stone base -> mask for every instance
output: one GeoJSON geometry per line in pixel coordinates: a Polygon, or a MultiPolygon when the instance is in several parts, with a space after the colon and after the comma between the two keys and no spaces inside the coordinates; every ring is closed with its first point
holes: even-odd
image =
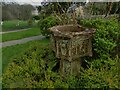
{"type": "Polygon", "coordinates": [[[60,69],[59,70],[62,77],[63,75],[63,77],[67,75],[75,75],[75,76],[79,74],[80,72],[81,63],[81,59],[79,58],[80,59],[76,59],[70,62],[70,61],[63,59],[60,60],[60,69]]]}

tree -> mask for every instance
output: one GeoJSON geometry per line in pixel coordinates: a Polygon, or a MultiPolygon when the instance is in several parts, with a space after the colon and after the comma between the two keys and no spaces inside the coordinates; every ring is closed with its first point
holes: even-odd
{"type": "Polygon", "coordinates": [[[31,5],[26,4],[28,5],[20,5],[16,3],[3,3],[2,6],[2,20],[11,20],[16,19],[27,20],[32,16],[31,11],[34,10],[34,7],[31,5]]]}
{"type": "Polygon", "coordinates": [[[106,17],[110,14],[112,7],[113,2],[112,4],[112,2],[108,2],[107,5],[107,7],[106,12],[107,10],[105,17],[106,17]]]}
{"type": "Polygon", "coordinates": [[[36,7],[39,13],[41,12],[42,8],[42,6],[38,6],[36,7]]]}

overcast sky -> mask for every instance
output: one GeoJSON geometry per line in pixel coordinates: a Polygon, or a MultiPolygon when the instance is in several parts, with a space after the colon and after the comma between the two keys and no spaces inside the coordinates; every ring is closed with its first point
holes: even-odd
{"type": "Polygon", "coordinates": [[[45,0],[1,0],[4,2],[16,2],[20,4],[24,4],[25,3],[35,5],[41,5],[41,2],[45,0]]]}
{"type": "MultiPolygon", "coordinates": [[[[70,1],[75,1],[79,2],[77,1],[84,2],[86,1],[89,2],[87,1],[92,2],[102,2],[100,1],[104,2],[113,1],[113,2],[120,1],[120,0],[2,0],[4,2],[17,2],[21,4],[27,3],[28,4],[37,5],[41,5],[41,2],[44,1],[54,1],[52,2],[61,1],[65,1],[63,2],[70,1]]],[[[1,0],[0,0],[0,1],[1,1],[1,0]]]]}
{"type": "Polygon", "coordinates": [[[26,3],[34,5],[40,5],[43,0],[14,0],[16,1],[23,4],[24,3],[26,3]]]}

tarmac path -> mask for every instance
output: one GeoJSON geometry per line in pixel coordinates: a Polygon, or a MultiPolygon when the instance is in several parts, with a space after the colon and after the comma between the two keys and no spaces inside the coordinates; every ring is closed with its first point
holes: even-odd
{"type": "Polygon", "coordinates": [[[12,46],[13,45],[27,43],[25,42],[36,40],[41,40],[45,38],[45,36],[40,35],[38,36],[34,36],[30,37],[17,40],[8,41],[0,43],[0,48],[8,46],[12,46]]]}
{"type": "Polygon", "coordinates": [[[0,32],[0,34],[11,33],[12,32],[16,32],[25,31],[30,29],[32,28],[25,28],[27,29],[23,29],[11,31],[0,32]]]}

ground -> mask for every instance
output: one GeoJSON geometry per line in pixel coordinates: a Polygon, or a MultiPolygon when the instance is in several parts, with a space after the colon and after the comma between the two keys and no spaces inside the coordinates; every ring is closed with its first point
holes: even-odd
{"type": "Polygon", "coordinates": [[[37,27],[37,23],[35,23],[32,27],[28,25],[27,21],[11,20],[13,21],[4,21],[2,25],[3,25],[2,28],[2,33],[1,31],[0,36],[2,39],[0,42],[0,50],[2,50],[2,68],[4,73],[4,68],[6,68],[8,64],[8,63],[12,62],[8,60],[11,60],[9,59],[17,55],[22,52],[28,48],[32,45],[33,46],[37,44],[39,44],[37,45],[41,44],[42,41],[43,43],[43,44],[49,41],[50,40],[41,40],[40,42],[39,40],[44,38],[41,34],[41,32],[38,26],[37,27]],[[33,41],[34,39],[35,41],[33,41]],[[36,41],[37,39],[38,41],[36,41]],[[7,47],[8,46],[10,47],[7,47]],[[4,48],[1,48],[2,47],[4,48]]]}
{"type": "Polygon", "coordinates": [[[8,60],[12,59],[11,60],[13,59],[11,58],[13,58],[22,52],[26,50],[30,47],[36,45],[47,44],[49,41],[49,39],[45,39],[43,40],[31,41],[24,44],[20,44],[12,46],[6,47],[5,46],[2,50],[2,63],[3,71],[4,73],[5,69],[10,62],[13,62],[8,60]]]}
{"type": "MultiPolygon", "coordinates": [[[[2,67],[3,72],[6,76],[3,81],[7,81],[3,84],[9,86],[9,83],[12,87],[16,86],[16,82],[20,83],[18,82],[22,80],[26,83],[21,83],[23,84],[27,84],[29,88],[29,86],[32,81],[31,87],[34,87],[33,83],[34,84],[39,86],[37,87],[55,87],[56,85],[62,87],[72,87],[72,84],[75,88],[77,86],[76,85],[81,88],[92,88],[90,87],[97,88],[118,88],[118,72],[116,68],[118,59],[118,57],[116,58],[115,56],[111,58],[110,55],[111,55],[114,48],[117,44],[112,41],[116,40],[118,33],[118,24],[112,20],[107,20],[97,19],[92,21],[93,20],[82,21],[85,25],[96,26],[97,30],[94,36],[93,45],[94,55],[97,55],[93,58],[87,57],[83,59],[87,64],[87,68],[82,68],[82,73],[83,74],[79,75],[80,79],[76,81],[75,79],[68,78],[68,81],[59,81],[61,80],[60,78],[57,80],[59,72],[53,72],[51,67],[48,67],[48,65],[53,66],[54,63],[51,63],[47,64],[53,59],[53,61],[57,60],[58,59],[54,59],[55,58],[55,54],[52,50],[52,48],[48,48],[52,51],[49,54],[47,51],[48,45],[50,41],[49,39],[38,40],[36,41],[31,41],[23,44],[19,44],[12,46],[8,46],[1,48],[3,49],[0,48],[1,51],[2,49],[2,59],[3,69],[2,67]],[[19,76],[23,76],[24,77],[25,74],[26,78],[20,78],[19,76]],[[14,82],[14,85],[9,82],[14,82]],[[35,60],[39,60],[37,62],[37,64],[35,60]],[[28,72],[25,72],[27,68],[28,72]],[[43,81],[39,81],[37,80],[42,80],[43,78],[43,81]],[[100,57],[95,57],[98,55],[100,57]],[[16,77],[18,78],[16,80],[15,76],[16,77]],[[44,48],[42,47],[40,46],[44,46],[44,48]],[[43,60],[47,59],[47,61],[43,60]],[[23,60],[25,60],[25,64],[23,60]],[[27,51],[24,53],[22,52],[27,51]],[[53,56],[50,55],[54,54],[53,55],[53,56]],[[17,62],[20,61],[20,63],[17,62]],[[53,75],[57,74],[56,75],[56,76],[53,75]],[[9,81],[8,79],[9,76],[9,81]]],[[[31,27],[33,28],[24,31],[12,32],[7,33],[3,33],[3,45],[4,47],[4,43],[13,41],[14,40],[18,41],[20,40],[24,41],[25,37],[30,39],[34,36],[40,38],[40,37],[34,35],[41,35],[39,28],[35,27],[31,27]]],[[[2,38],[2,33],[1,36],[2,38]]]]}

